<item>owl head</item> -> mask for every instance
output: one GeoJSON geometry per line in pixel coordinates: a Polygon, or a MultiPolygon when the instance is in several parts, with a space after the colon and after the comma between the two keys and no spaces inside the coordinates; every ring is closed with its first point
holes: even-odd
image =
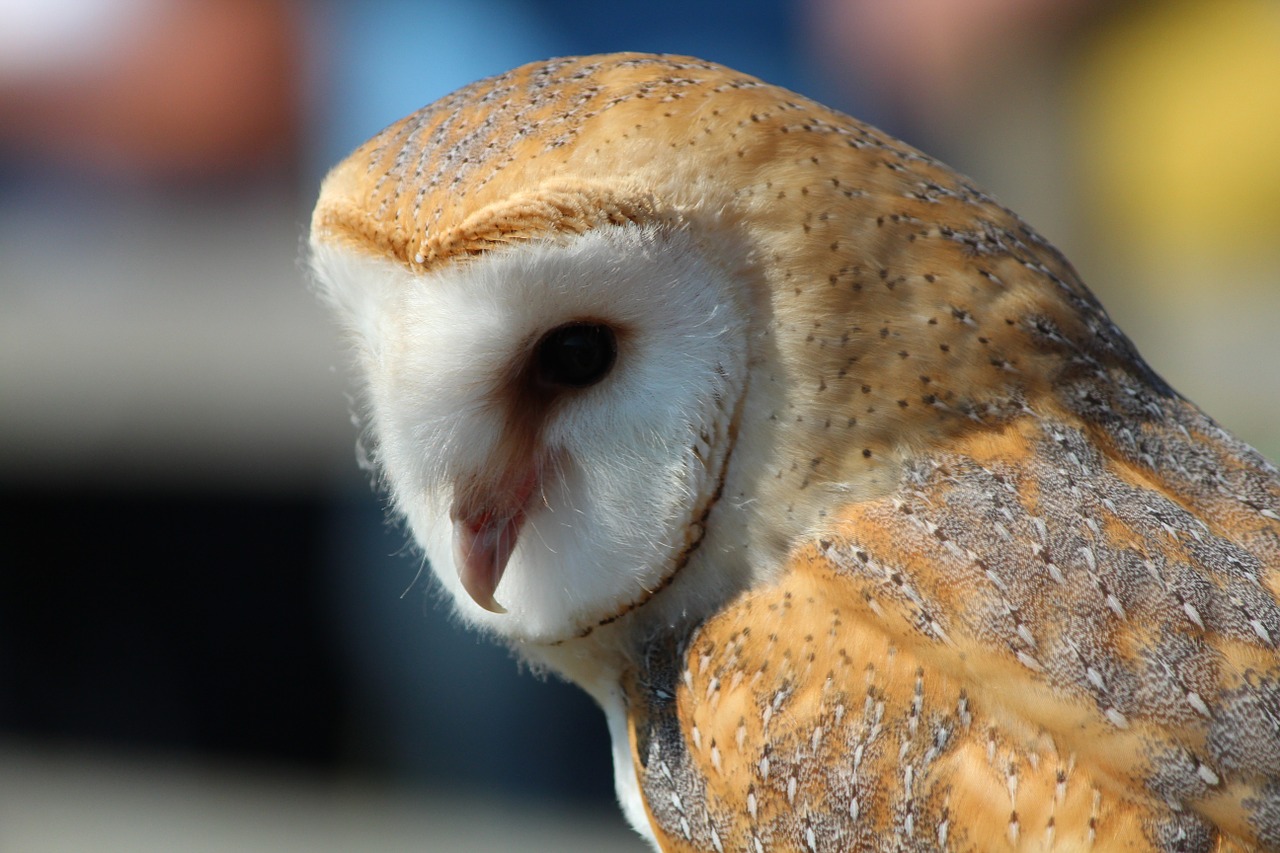
{"type": "Polygon", "coordinates": [[[325,180],[310,232],[314,272],[356,346],[376,460],[398,509],[463,618],[518,644],[558,644],[645,611],[661,621],[681,618],[759,578],[800,532],[819,524],[832,493],[867,496],[887,489],[903,451],[971,421],[991,399],[1015,399],[1006,386],[1043,373],[1000,361],[1002,301],[1016,301],[1019,314],[1072,294],[1008,286],[1029,263],[1071,282],[1066,265],[1023,225],[942,165],[858,122],[755,78],[695,59],[620,54],[536,63],[463,89],[385,129],[333,170],[325,180]]]}
{"type": "Polygon", "coordinates": [[[701,249],[690,231],[667,222],[610,225],[571,236],[549,235],[444,262],[426,272],[321,241],[313,257],[328,296],[352,330],[367,388],[368,413],[377,460],[400,512],[464,618],[518,642],[544,643],[569,639],[642,604],[678,572],[701,543],[703,524],[721,489],[746,372],[748,315],[732,284],[741,273],[734,259],[701,249]]]}

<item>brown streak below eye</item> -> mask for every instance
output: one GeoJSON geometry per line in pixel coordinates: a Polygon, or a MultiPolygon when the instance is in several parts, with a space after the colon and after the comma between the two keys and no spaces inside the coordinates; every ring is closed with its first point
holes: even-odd
{"type": "Polygon", "coordinates": [[[602,380],[611,370],[616,360],[617,352],[616,336],[609,326],[597,323],[575,322],[557,327],[546,334],[536,346],[534,356],[534,373],[539,383],[551,388],[580,389],[592,386],[602,380]]]}

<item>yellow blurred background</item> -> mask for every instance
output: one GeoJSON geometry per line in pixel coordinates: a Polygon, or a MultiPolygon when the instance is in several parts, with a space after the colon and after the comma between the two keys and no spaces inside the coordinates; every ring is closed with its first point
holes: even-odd
{"type": "Polygon", "coordinates": [[[792,0],[741,0],[732,11],[668,0],[639,4],[573,0],[474,0],[470,2],[230,0],[0,0],[0,850],[643,850],[616,814],[603,720],[575,689],[521,675],[511,659],[456,627],[356,462],[345,353],[307,283],[301,254],[310,206],[325,169],[382,126],[469,81],[545,56],[630,49],[698,54],[790,87],[884,127],[972,176],[1062,248],[1159,374],[1273,459],[1280,455],[1280,98],[1280,5],[1272,0],[792,0]]]}

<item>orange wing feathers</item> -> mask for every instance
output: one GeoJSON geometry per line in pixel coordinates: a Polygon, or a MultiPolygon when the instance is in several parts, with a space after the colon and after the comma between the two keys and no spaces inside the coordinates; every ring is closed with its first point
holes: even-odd
{"type": "MultiPolygon", "coordinates": [[[[1274,847],[1280,748],[1280,668],[1276,654],[1276,575],[1238,542],[1275,542],[1277,524],[1264,509],[1208,513],[1207,505],[1236,501],[1231,492],[1104,454],[1071,421],[1027,416],[908,462],[897,493],[841,509],[820,541],[796,552],[782,582],[744,596],[701,627],[683,650],[662,649],[632,684],[636,756],[655,828],[671,849],[908,849],[1225,849],[1233,845],[1274,847]]],[[[1166,397],[1170,423],[1150,426],[1147,437],[1170,453],[1197,453],[1240,489],[1275,493],[1268,471],[1241,463],[1247,456],[1188,405],[1166,397]]]]}

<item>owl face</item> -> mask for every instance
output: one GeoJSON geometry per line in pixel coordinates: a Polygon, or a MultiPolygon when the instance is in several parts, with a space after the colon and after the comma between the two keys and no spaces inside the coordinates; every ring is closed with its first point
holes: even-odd
{"type": "Polygon", "coordinates": [[[518,643],[552,643],[580,635],[641,605],[680,571],[700,543],[704,522],[722,483],[746,370],[748,333],[745,308],[733,296],[734,261],[702,250],[686,228],[629,224],[595,229],[582,235],[523,243],[421,274],[335,244],[315,247],[317,274],[354,337],[367,381],[368,415],[378,458],[397,507],[464,619],[518,643]]]}

